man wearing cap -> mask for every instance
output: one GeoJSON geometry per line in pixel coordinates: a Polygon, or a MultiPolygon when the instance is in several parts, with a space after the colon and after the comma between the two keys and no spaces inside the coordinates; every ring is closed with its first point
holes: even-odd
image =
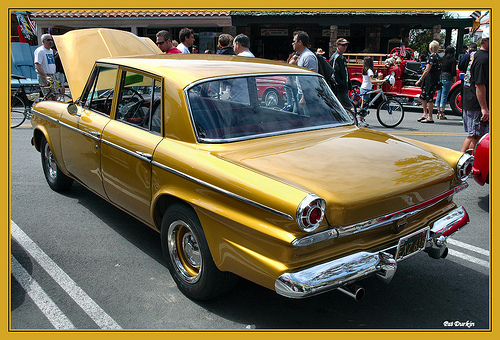
{"type": "Polygon", "coordinates": [[[348,92],[352,89],[352,85],[347,68],[347,61],[343,55],[346,51],[349,43],[345,38],[338,38],[336,43],[337,48],[330,58],[329,62],[332,67],[334,71],[333,80],[333,91],[336,96],[344,108],[349,109],[352,107],[348,96],[348,92]]]}
{"type": "Polygon", "coordinates": [[[462,100],[464,120],[464,128],[468,135],[464,141],[461,151],[464,152],[468,149],[473,149],[481,137],[489,132],[489,27],[483,30],[480,50],[470,55],[467,70],[464,79],[463,100],[462,100]]]}

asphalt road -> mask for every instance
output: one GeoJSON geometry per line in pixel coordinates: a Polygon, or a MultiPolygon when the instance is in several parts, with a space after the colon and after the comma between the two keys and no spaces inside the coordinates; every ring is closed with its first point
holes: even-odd
{"type": "MultiPolygon", "coordinates": [[[[484,330],[490,328],[489,291],[490,284],[489,267],[489,186],[481,187],[469,178],[469,188],[455,195],[455,201],[467,209],[472,221],[449,242],[450,253],[446,259],[435,260],[422,253],[400,263],[394,279],[387,285],[373,277],[361,282],[367,294],[360,303],[337,291],[303,300],[293,300],[281,297],[271,291],[244,280],[230,293],[214,301],[200,303],[187,298],[178,291],[164,264],[158,234],[76,183],[68,193],[62,194],[51,191],[45,181],[40,163],[40,155],[30,144],[32,129],[28,126],[11,130],[11,298],[10,329],[50,329],[61,328],[98,329],[102,328],[131,329],[321,329],[331,330],[412,329],[484,330]]],[[[372,128],[454,149],[460,149],[464,136],[459,117],[449,116],[448,121],[436,121],[435,125],[416,123],[422,109],[409,109],[401,126],[394,129],[382,128],[376,120],[374,109],[367,119],[372,128]]]]}

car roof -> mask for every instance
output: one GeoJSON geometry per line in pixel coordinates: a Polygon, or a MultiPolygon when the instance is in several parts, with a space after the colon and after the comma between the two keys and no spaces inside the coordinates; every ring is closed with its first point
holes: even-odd
{"type": "Polygon", "coordinates": [[[158,75],[172,81],[177,82],[179,87],[183,88],[192,83],[202,79],[233,76],[237,75],[274,74],[295,74],[310,73],[312,72],[303,68],[295,67],[285,63],[257,58],[222,55],[187,54],[164,55],[135,56],[119,58],[112,58],[102,59],[97,62],[120,65],[136,69],[158,75]]]}

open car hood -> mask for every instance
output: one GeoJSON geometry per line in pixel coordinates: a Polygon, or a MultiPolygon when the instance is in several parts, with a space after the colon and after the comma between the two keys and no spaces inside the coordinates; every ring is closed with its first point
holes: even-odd
{"type": "Polygon", "coordinates": [[[72,98],[76,100],[81,94],[96,60],[103,59],[103,58],[139,55],[162,54],[161,50],[157,47],[151,39],[139,37],[129,32],[117,30],[101,28],[88,29],[71,31],[63,35],[53,37],[62,62],[71,93],[72,98]]]}

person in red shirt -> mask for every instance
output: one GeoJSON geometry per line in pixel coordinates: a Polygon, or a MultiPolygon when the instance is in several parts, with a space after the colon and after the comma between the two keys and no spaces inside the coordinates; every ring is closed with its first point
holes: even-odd
{"type": "Polygon", "coordinates": [[[172,36],[170,32],[165,30],[160,30],[156,35],[156,43],[158,47],[159,47],[161,51],[167,54],[178,54],[182,53],[180,50],[173,46],[172,41],[172,36]]]}

